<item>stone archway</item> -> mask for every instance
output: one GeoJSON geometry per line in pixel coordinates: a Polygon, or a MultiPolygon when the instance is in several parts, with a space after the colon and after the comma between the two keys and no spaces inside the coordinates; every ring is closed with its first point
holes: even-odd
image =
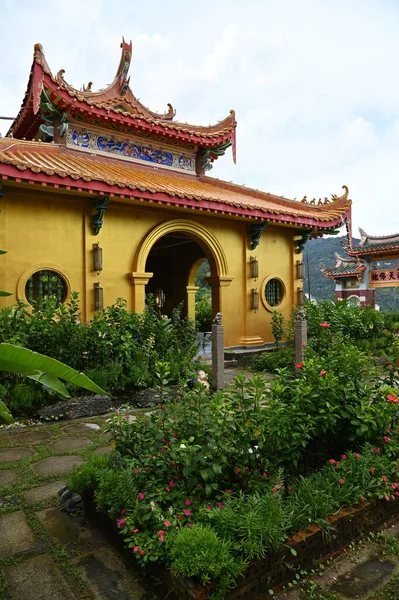
{"type": "MultiPolygon", "coordinates": [[[[176,219],[162,223],[148,232],[141,242],[134,257],[132,278],[133,282],[133,307],[136,312],[142,312],[145,307],[145,289],[154,273],[146,270],[147,262],[154,245],[162,238],[171,234],[183,234],[197,243],[210,263],[211,267],[211,274],[210,283],[212,287],[212,309],[214,314],[223,311],[224,294],[223,290],[231,283],[226,256],[220,243],[214,235],[201,225],[192,221],[176,219]]],[[[192,313],[193,295],[192,268],[185,281],[187,306],[192,308],[187,312],[192,313]]]]}

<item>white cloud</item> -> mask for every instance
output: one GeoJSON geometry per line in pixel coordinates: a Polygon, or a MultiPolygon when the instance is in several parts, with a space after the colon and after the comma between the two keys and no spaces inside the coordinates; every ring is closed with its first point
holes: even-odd
{"type": "MultiPolygon", "coordinates": [[[[399,231],[399,220],[395,220],[395,208],[399,192],[399,81],[396,75],[399,52],[399,6],[389,0],[336,0],[332,2],[316,0],[246,0],[206,0],[194,5],[178,0],[155,0],[147,5],[137,1],[73,0],[44,0],[38,5],[31,0],[3,0],[0,51],[4,59],[0,70],[0,114],[16,115],[26,89],[34,42],[42,42],[49,63],[54,72],[64,67],[66,80],[78,87],[91,80],[97,90],[111,82],[119,62],[121,36],[133,40],[131,87],[142,102],[152,110],[164,111],[168,101],[176,107],[178,120],[201,124],[213,123],[225,117],[233,107],[237,115],[237,166],[232,165],[230,152],[216,163],[212,175],[290,197],[321,197],[340,192],[341,184],[349,185],[354,204],[354,223],[377,234],[399,231]]],[[[0,132],[7,128],[0,121],[0,132]]]]}

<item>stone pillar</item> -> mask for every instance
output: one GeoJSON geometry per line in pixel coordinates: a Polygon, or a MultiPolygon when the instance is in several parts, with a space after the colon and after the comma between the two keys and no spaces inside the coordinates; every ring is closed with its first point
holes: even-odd
{"type": "Polygon", "coordinates": [[[222,324],[222,317],[221,313],[217,313],[212,325],[212,369],[217,389],[224,387],[224,328],[222,324]]]}
{"type": "Polygon", "coordinates": [[[296,317],[295,322],[295,346],[296,362],[299,363],[303,361],[304,353],[304,346],[307,342],[307,322],[304,310],[299,310],[296,317]]]}
{"type": "Polygon", "coordinates": [[[153,275],[153,273],[139,272],[134,272],[131,274],[133,282],[133,310],[138,313],[144,312],[145,308],[145,287],[150,279],[153,275]]]}
{"type": "Polygon", "coordinates": [[[187,299],[187,316],[193,321],[195,321],[195,299],[196,293],[199,289],[199,287],[194,285],[192,286],[188,285],[187,287],[186,285],[187,299]]]}

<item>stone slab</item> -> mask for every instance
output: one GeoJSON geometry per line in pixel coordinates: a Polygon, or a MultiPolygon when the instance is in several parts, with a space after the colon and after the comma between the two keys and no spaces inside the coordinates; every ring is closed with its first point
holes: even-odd
{"type": "Polygon", "coordinates": [[[83,433],[87,433],[90,431],[102,429],[100,427],[94,423],[73,423],[68,425],[67,425],[62,428],[62,431],[69,434],[75,434],[80,435],[83,433]]]}
{"type": "Polygon", "coordinates": [[[93,443],[89,438],[83,437],[69,437],[59,439],[49,444],[49,450],[56,452],[67,452],[76,450],[87,447],[93,443]]]}
{"type": "Polygon", "coordinates": [[[24,431],[16,433],[10,433],[7,437],[7,441],[23,445],[28,444],[35,444],[40,442],[45,441],[53,437],[54,433],[50,431],[42,429],[44,430],[34,430],[24,431]]]}
{"type": "Polygon", "coordinates": [[[368,596],[370,592],[377,589],[388,580],[389,576],[393,573],[395,566],[392,562],[381,558],[374,557],[369,560],[357,566],[353,569],[345,574],[340,576],[335,584],[331,586],[331,589],[348,599],[359,598],[366,592],[368,596]]]}
{"type": "Polygon", "coordinates": [[[6,568],[4,572],[5,579],[10,593],[13,600],[76,600],[76,596],[71,591],[50,557],[43,555],[26,560],[19,564],[6,568]]]}
{"type": "Polygon", "coordinates": [[[108,547],[103,547],[90,554],[76,560],[75,563],[81,569],[83,578],[92,590],[96,600],[144,600],[146,592],[139,580],[138,575],[135,575],[132,568],[127,569],[121,557],[112,549],[108,547]]]}
{"type": "Polygon", "coordinates": [[[0,516],[0,557],[4,557],[28,551],[34,549],[36,545],[34,534],[27,522],[25,515],[23,511],[16,511],[0,516]]]}
{"type": "Polygon", "coordinates": [[[72,516],[55,507],[51,507],[37,512],[37,516],[51,535],[58,543],[71,549],[76,553],[82,554],[91,551],[104,545],[105,541],[103,537],[99,531],[89,524],[85,522],[81,516],[72,516]]]}
{"type": "Polygon", "coordinates": [[[57,480],[57,481],[46,484],[39,487],[32,488],[24,492],[24,496],[26,501],[31,504],[36,502],[40,502],[51,498],[57,496],[59,490],[66,486],[66,482],[62,480],[57,480]]]}
{"type": "Polygon", "coordinates": [[[4,463],[15,462],[34,455],[36,453],[34,449],[25,447],[16,447],[12,448],[4,448],[0,449],[0,463],[4,463]]]}
{"type": "Polygon", "coordinates": [[[43,475],[63,475],[71,472],[74,466],[81,465],[84,461],[80,456],[74,455],[67,456],[63,456],[49,457],[31,465],[31,469],[38,474],[43,475]]]}
{"type": "Polygon", "coordinates": [[[0,488],[3,486],[9,485],[13,483],[17,480],[18,476],[18,472],[15,470],[0,470],[0,488]]]}

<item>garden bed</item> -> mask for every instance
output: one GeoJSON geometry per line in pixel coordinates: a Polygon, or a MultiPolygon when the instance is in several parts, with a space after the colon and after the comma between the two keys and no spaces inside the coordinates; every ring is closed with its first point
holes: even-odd
{"type": "MultiPolygon", "coordinates": [[[[265,558],[252,561],[245,573],[238,581],[238,585],[229,592],[229,600],[254,600],[258,594],[265,594],[270,590],[279,591],[292,580],[299,571],[309,571],[319,562],[323,563],[340,554],[354,541],[371,532],[377,531],[386,523],[399,515],[399,498],[388,502],[385,500],[365,501],[358,506],[344,510],[337,514],[329,517],[328,521],[332,528],[329,533],[312,524],[306,531],[301,531],[287,540],[278,550],[268,553],[265,558]]],[[[151,574],[164,581],[163,590],[171,600],[204,600],[210,595],[216,584],[211,583],[205,586],[192,578],[176,578],[162,565],[153,564],[147,568],[151,574]]],[[[85,501],[86,515],[108,538],[118,550],[124,552],[130,563],[137,566],[134,556],[126,551],[115,520],[97,511],[92,498],[85,501]]]]}

